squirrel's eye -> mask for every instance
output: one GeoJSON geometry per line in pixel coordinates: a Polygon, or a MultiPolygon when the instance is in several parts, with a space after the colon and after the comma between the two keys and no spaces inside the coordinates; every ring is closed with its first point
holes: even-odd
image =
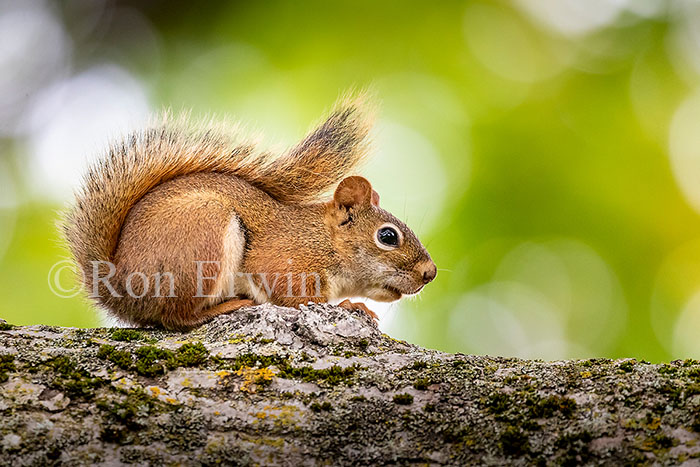
{"type": "Polygon", "coordinates": [[[382,227],[377,232],[377,238],[380,243],[387,246],[394,247],[399,246],[399,234],[394,228],[390,227],[382,227]]]}

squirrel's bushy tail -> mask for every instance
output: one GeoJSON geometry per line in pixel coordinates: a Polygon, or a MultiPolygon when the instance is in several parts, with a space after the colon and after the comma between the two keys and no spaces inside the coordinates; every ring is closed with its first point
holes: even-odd
{"type": "Polygon", "coordinates": [[[373,116],[364,94],[359,97],[342,99],[325,121],[308,134],[302,141],[283,156],[274,160],[261,171],[261,184],[269,194],[278,199],[293,203],[303,203],[313,201],[352,172],[368,153],[368,134],[373,122],[373,116]]]}
{"type": "Polygon", "coordinates": [[[278,158],[266,152],[257,152],[252,143],[244,142],[220,127],[200,125],[193,129],[189,128],[184,118],[172,119],[167,117],[149,128],[131,135],[119,143],[111,146],[106,156],[91,166],[85,175],[83,185],[76,195],[76,200],[65,216],[63,226],[65,238],[77,264],[84,273],[86,286],[90,287],[88,273],[92,268],[91,261],[111,261],[116,248],[122,226],[130,210],[145,194],[158,185],[180,176],[203,172],[215,172],[236,175],[285,203],[306,203],[314,201],[353,171],[367,153],[367,138],[371,123],[365,96],[341,99],[328,118],[300,143],[278,158]]]}

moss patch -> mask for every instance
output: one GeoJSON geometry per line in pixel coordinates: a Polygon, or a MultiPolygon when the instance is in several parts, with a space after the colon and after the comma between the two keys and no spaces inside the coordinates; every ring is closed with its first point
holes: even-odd
{"type": "Polygon", "coordinates": [[[209,357],[209,353],[205,346],[200,342],[193,344],[187,343],[178,348],[175,353],[175,361],[173,362],[175,366],[190,367],[199,366],[205,363],[209,357]]]}
{"type": "Polygon", "coordinates": [[[175,359],[173,352],[153,346],[144,346],[135,350],[134,354],[136,358],[134,368],[139,375],[146,376],[155,376],[164,374],[168,368],[175,367],[173,363],[175,359]]]}
{"type": "Polygon", "coordinates": [[[618,368],[624,372],[632,372],[634,369],[634,362],[628,360],[623,362],[618,365],[618,368]]]}
{"type": "Polygon", "coordinates": [[[125,370],[134,369],[139,375],[152,377],[163,374],[169,369],[198,366],[206,363],[209,357],[209,353],[203,343],[199,342],[195,344],[185,343],[174,352],[154,346],[144,346],[137,348],[131,355],[128,351],[118,350],[113,345],[102,345],[97,353],[98,357],[110,361],[125,370]]]}
{"type": "Polygon", "coordinates": [[[124,400],[102,400],[97,402],[97,407],[104,412],[107,422],[103,424],[103,428],[100,437],[105,441],[123,444],[131,442],[137,432],[148,427],[150,417],[162,413],[174,410],[176,407],[165,404],[147,395],[142,390],[128,391],[124,400]]]}
{"type": "Polygon", "coordinates": [[[289,357],[280,355],[263,355],[251,353],[247,353],[238,356],[231,361],[228,367],[236,371],[242,368],[266,368],[272,366],[278,367],[279,372],[276,376],[287,379],[295,379],[307,382],[324,382],[331,385],[343,383],[347,383],[360,366],[355,365],[346,367],[335,365],[328,368],[319,370],[315,369],[310,366],[304,366],[296,367],[291,364],[289,357]]]}
{"type": "Polygon", "coordinates": [[[488,412],[497,415],[501,414],[507,411],[513,404],[509,396],[505,394],[500,392],[495,393],[490,395],[484,404],[488,412]]]}
{"type": "Polygon", "coordinates": [[[559,449],[563,451],[562,465],[571,466],[575,466],[589,463],[592,456],[589,445],[593,438],[591,434],[587,431],[573,434],[566,434],[562,436],[555,441],[555,446],[559,449]]]}
{"type": "Polygon", "coordinates": [[[336,385],[342,383],[347,383],[349,379],[353,376],[359,367],[356,365],[345,367],[341,367],[337,365],[332,366],[326,369],[318,370],[309,366],[299,367],[293,367],[287,364],[282,364],[280,370],[279,376],[288,379],[299,379],[306,382],[318,382],[322,381],[331,385],[336,385]]]}
{"type": "Polygon", "coordinates": [[[520,456],[526,454],[529,450],[529,436],[517,427],[509,426],[502,432],[499,440],[499,444],[505,455],[512,456],[520,456]]]}
{"type": "Polygon", "coordinates": [[[52,386],[63,391],[69,396],[73,398],[85,398],[93,395],[93,391],[105,383],[102,379],[93,377],[85,370],[78,368],[74,361],[70,358],[66,356],[59,356],[49,360],[45,365],[56,374],[51,381],[52,386]]]}
{"type": "Polygon", "coordinates": [[[572,399],[555,395],[552,395],[539,400],[531,399],[529,402],[529,413],[532,418],[550,418],[557,412],[561,413],[564,417],[569,418],[573,415],[577,407],[576,402],[572,399]]]}
{"type": "Polygon", "coordinates": [[[11,371],[15,371],[16,369],[14,362],[14,357],[11,355],[0,355],[0,383],[7,381],[9,377],[7,373],[11,371]]]}
{"type": "Polygon", "coordinates": [[[420,370],[428,368],[428,363],[424,361],[418,360],[420,361],[416,361],[412,364],[404,368],[407,369],[416,370],[420,370]]]}
{"type": "Polygon", "coordinates": [[[658,433],[646,439],[641,445],[640,449],[644,451],[653,451],[657,453],[665,452],[672,447],[678,444],[677,440],[662,433],[658,433]]]}
{"type": "Polygon", "coordinates": [[[659,374],[666,375],[673,375],[677,374],[679,369],[675,367],[668,364],[664,364],[659,367],[658,372],[659,374]]]}
{"type": "Polygon", "coordinates": [[[97,356],[99,358],[105,359],[115,364],[119,367],[126,370],[130,368],[132,363],[132,358],[130,352],[117,350],[114,346],[105,344],[100,347],[98,351],[97,356]]]}
{"type": "Polygon", "coordinates": [[[320,404],[317,402],[312,403],[309,407],[313,411],[319,413],[317,412],[326,411],[332,411],[332,405],[331,403],[326,401],[320,404]]]}
{"type": "Polygon", "coordinates": [[[6,322],[0,322],[0,331],[3,331],[12,330],[15,326],[6,322]]]}
{"type": "Polygon", "coordinates": [[[412,404],[414,399],[412,395],[405,393],[401,394],[398,394],[394,395],[393,400],[394,403],[400,405],[408,405],[412,404]]]}
{"type": "Polygon", "coordinates": [[[262,355],[251,353],[247,353],[238,356],[232,361],[230,365],[233,370],[238,370],[243,367],[248,367],[253,368],[257,366],[263,368],[271,366],[279,366],[277,367],[288,365],[288,358],[277,355],[262,355]]]}
{"type": "Polygon", "coordinates": [[[695,416],[695,420],[694,421],[691,425],[691,429],[696,432],[699,433],[700,433],[700,414],[699,414],[695,416]]]}
{"type": "Polygon", "coordinates": [[[413,382],[413,387],[419,390],[426,390],[432,383],[430,378],[421,378],[413,382]]]}
{"type": "MultiPolygon", "coordinates": [[[[558,413],[567,418],[571,418],[577,407],[576,402],[572,399],[556,395],[548,396],[544,398],[540,398],[534,395],[523,392],[516,393],[512,396],[501,392],[497,392],[489,396],[483,403],[487,411],[497,416],[497,419],[504,420],[509,419],[504,414],[509,413],[513,416],[512,409],[520,407],[524,404],[527,409],[521,414],[527,419],[549,418],[558,413]]],[[[517,409],[514,416],[517,419],[522,417],[517,416],[517,409]]]]}
{"type": "MultiPolygon", "coordinates": [[[[666,382],[659,387],[658,392],[667,396],[668,402],[674,407],[679,407],[683,405],[683,387],[680,385],[670,381],[666,382]]],[[[664,407],[660,407],[659,413],[663,413],[665,410],[665,403],[660,405],[664,405],[664,407]]]]}
{"type": "Polygon", "coordinates": [[[118,328],[111,331],[111,339],[113,340],[127,342],[137,341],[141,341],[146,340],[146,337],[142,331],[138,331],[133,329],[118,328]]]}

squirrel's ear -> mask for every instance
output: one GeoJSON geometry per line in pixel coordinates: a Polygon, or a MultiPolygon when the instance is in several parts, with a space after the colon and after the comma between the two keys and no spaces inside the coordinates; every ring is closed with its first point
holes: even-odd
{"type": "Polygon", "coordinates": [[[378,207],[379,207],[380,198],[378,193],[376,191],[372,190],[371,203],[373,206],[378,207]]]}
{"type": "MultiPolygon", "coordinates": [[[[374,204],[375,197],[370,182],[361,176],[351,176],[342,180],[336,189],[334,195],[334,201],[337,208],[350,208],[365,205],[374,204]]],[[[376,200],[378,204],[378,194],[376,200]]]]}

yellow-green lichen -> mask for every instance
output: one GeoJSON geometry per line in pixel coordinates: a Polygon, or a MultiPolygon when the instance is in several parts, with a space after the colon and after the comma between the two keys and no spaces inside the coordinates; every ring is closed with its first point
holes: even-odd
{"type": "Polygon", "coordinates": [[[296,367],[291,364],[289,357],[278,355],[263,355],[251,353],[246,353],[236,357],[230,362],[229,367],[236,372],[242,368],[266,368],[272,366],[276,366],[279,371],[276,376],[287,379],[296,379],[308,382],[323,382],[333,385],[346,382],[353,376],[359,367],[355,365],[346,367],[335,365],[325,369],[315,369],[310,366],[304,366],[296,367]]]}
{"type": "Polygon", "coordinates": [[[237,372],[237,376],[242,376],[244,380],[240,388],[242,391],[251,393],[256,392],[257,387],[262,387],[271,384],[274,373],[266,367],[258,369],[247,367],[242,367],[237,372]]]}
{"type": "Polygon", "coordinates": [[[258,333],[253,339],[250,339],[253,341],[260,344],[268,344],[274,342],[275,342],[275,340],[270,338],[264,338],[262,337],[262,333],[258,333]]]}

